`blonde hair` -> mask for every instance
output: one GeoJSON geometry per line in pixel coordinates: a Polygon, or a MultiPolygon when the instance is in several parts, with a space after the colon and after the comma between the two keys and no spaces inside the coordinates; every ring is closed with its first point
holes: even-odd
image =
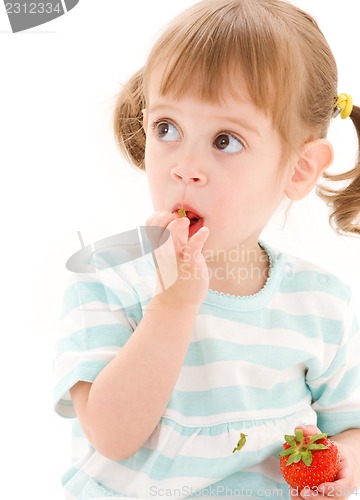
{"type": "MultiPolygon", "coordinates": [[[[203,0],[176,17],[163,32],[152,49],[145,65],[124,86],[118,97],[114,118],[114,132],[120,149],[134,165],[144,170],[145,134],[143,127],[142,111],[146,106],[147,86],[153,72],[160,67],[164,69],[160,92],[179,98],[188,93],[204,101],[220,103],[224,88],[238,96],[237,82],[244,84],[254,104],[271,118],[284,143],[284,159],[306,141],[326,137],[337,96],[337,68],[331,49],[314,19],[302,10],[283,0],[203,0]]],[[[323,186],[318,187],[318,194],[333,208],[329,219],[338,232],[360,234],[358,217],[360,212],[360,157],[356,166],[350,171],[340,175],[323,175],[328,179],[335,181],[350,180],[348,187],[338,190],[323,186]]],[[[360,108],[354,106],[351,117],[356,127],[360,144],[360,108]]]]}

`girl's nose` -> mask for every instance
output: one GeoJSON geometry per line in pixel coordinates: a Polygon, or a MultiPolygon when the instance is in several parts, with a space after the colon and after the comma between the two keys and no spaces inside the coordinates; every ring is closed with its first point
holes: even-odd
{"type": "Polygon", "coordinates": [[[170,174],[173,180],[183,182],[187,184],[194,183],[198,184],[200,186],[205,185],[207,181],[207,175],[199,169],[191,166],[182,164],[172,168],[170,174]]]}

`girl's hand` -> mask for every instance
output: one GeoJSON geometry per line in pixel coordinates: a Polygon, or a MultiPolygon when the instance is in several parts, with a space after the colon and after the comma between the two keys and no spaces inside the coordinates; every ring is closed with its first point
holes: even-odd
{"type": "Polygon", "coordinates": [[[149,227],[148,234],[154,251],[158,274],[158,291],[162,298],[177,307],[185,305],[199,307],[203,301],[207,293],[209,285],[209,273],[202,251],[205,242],[209,234],[208,228],[203,227],[189,239],[188,230],[190,222],[187,217],[181,217],[176,213],[160,211],[148,218],[145,224],[149,227]],[[151,231],[150,227],[162,227],[165,231],[151,231]]]}
{"type": "MultiPolygon", "coordinates": [[[[349,498],[356,488],[355,477],[355,466],[354,459],[352,455],[352,450],[344,444],[336,443],[340,452],[340,468],[337,476],[334,482],[321,484],[314,490],[306,488],[299,492],[290,489],[290,495],[292,499],[311,499],[316,498],[320,499],[327,498],[342,500],[349,498]]],[[[305,437],[322,432],[315,426],[300,426],[296,428],[302,429],[305,437]]]]}

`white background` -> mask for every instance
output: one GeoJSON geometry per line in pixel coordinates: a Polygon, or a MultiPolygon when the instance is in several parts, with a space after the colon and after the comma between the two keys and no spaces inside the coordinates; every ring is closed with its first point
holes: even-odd
{"type": "MultiPolygon", "coordinates": [[[[1,321],[2,347],[0,353],[1,381],[1,453],[7,468],[2,470],[2,490],[9,493],[9,498],[35,498],[39,500],[59,500],[63,497],[58,479],[69,465],[69,422],[54,414],[52,397],[53,383],[52,366],[53,346],[66,276],[64,264],[68,256],[79,248],[76,231],[81,231],[86,244],[99,238],[141,225],[152,210],[144,176],[125,164],[116,148],[111,129],[114,100],[120,86],[144,61],[149,47],[161,27],[176,13],[195,2],[191,0],[131,0],[82,0],[72,11],[56,20],[23,33],[12,34],[4,9],[0,7],[0,50],[1,54],[0,101],[1,146],[0,150],[1,292],[2,296],[1,321]]],[[[308,198],[294,206],[283,229],[282,217],[276,217],[263,237],[270,243],[329,268],[352,286],[356,297],[360,299],[360,240],[351,238],[338,238],[328,226],[326,206],[312,194],[308,198]]],[[[352,93],[355,103],[360,103],[360,76],[358,60],[360,3],[356,0],[295,0],[295,4],[314,14],[337,57],[340,78],[339,92],[352,93]]],[[[332,126],[329,137],[333,142],[336,155],[333,171],[347,170],[353,166],[356,152],[355,132],[350,120],[343,121],[338,118],[332,126]]]]}

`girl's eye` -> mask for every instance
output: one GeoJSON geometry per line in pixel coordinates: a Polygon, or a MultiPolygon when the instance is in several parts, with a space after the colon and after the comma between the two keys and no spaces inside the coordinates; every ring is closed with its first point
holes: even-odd
{"type": "Polygon", "coordinates": [[[238,153],[244,149],[244,145],[239,139],[232,135],[228,133],[220,133],[215,139],[213,144],[216,149],[230,153],[238,153]]]}
{"type": "Polygon", "coordinates": [[[161,120],[163,121],[156,122],[153,126],[154,129],[157,136],[161,141],[168,142],[174,142],[179,140],[180,138],[180,134],[176,127],[170,122],[165,120],[161,120]]]}

